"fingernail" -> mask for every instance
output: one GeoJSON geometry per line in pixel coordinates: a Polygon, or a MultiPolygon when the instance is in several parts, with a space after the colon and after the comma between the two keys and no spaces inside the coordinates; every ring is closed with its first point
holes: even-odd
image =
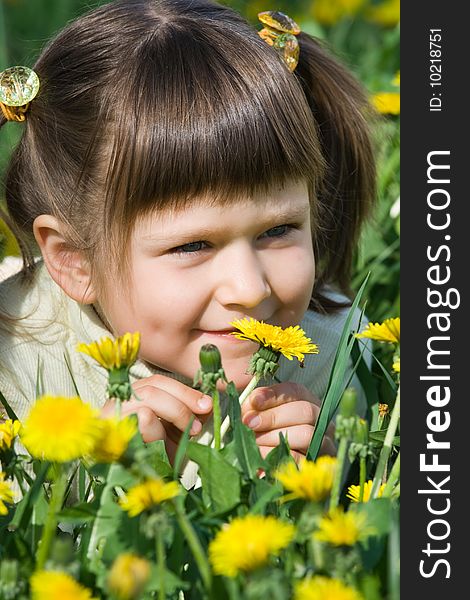
{"type": "Polygon", "coordinates": [[[260,425],[261,424],[261,420],[260,416],[256,415],[248,419],[247,423],[246,423],[248,427],[253,429],[260,425]]]}
{"type": "Polygon", "coordinates": [[[207,410],[211,408],[212,408],[212,398],[209,396],[205,395],[200,398],[197,403],[198,407],[202,409],[203,410],[207,410]]]}
{"type": "Polygon", "coordinates": [[[199,420],[195,419],[192,425],[190,432],[191,435],[195,435],[199,433],[202,429],[202,424],[199,420]]]}

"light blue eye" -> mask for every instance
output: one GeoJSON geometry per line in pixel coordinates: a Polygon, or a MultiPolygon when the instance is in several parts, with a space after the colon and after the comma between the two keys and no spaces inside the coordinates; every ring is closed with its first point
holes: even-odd
{"type": "Polygon", "coordinates": [[[282,236],[286,234],[288,230],[289,225],[281,225],[274,227],[265,232],[264,235],[268,237],[278,237],[282,236]]]}

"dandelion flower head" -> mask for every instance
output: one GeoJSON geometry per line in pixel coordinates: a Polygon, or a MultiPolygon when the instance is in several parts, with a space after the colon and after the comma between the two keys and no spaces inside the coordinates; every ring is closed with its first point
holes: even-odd
{"type": "Polygon", "coordinates": [[[291,326],[284,329],[278,326],[271,325],[251,318],[245,318],[229,323],[240,331],[231,333],[240,340],[248,340],[260,343],[260,345],[283,355],[289,360],[296,358],[301,362],[303,362],[305,354],[315,354],[319,352],[318,346],[311,341],[299,326],[291,326]]]}
{"type": "Polygon", "coordinates": [[[132,600],[139,597],[143,590],[150,576],[151,569],[150,564],[147,560],[131,553],[123,553],[117,557],[112,566],[108,576],[108,586],[113,595],[120,600],[132,600]]]}
{"type": "Polygon", "coordinates": [[[33,574],[31,578],[31,600],[97,600],[92,597],[92,592],[73,579],[69,574],[59,571],[46,571],[42,570],[33,574]]]}
{"type": "Polygon", "coordinates": [[[5,473],[0,470],[0,515],[5,515],[8,513],[8,509],[5,503],[13,504],[14,500],[14,496],[13,491],[11,485],[8,481],[4,481],[5,477],[5,473]]]}
{"type": "Polygon", "coordinates": [[[400,317],[392,318],[387,319],[382,323],[369,323],[365,330],[360,333],[356,334],[356,338],[369,338],[378,341],[399,344],[400,342],[400,317]]]}
{"type": "Polygon", "coordinates": [[[400,113],[400,93],[396,92],[380,92],[372,96],[372,103],[378,112],[382,114],[399,115],[400,113]]]}
{"type": "Polygon", "coordinates": [[[253,570],[267,562],[270,556],[278,555],[283,548],[287,547],[294,535],[295,529],[293,525],[279,520],[272,516],[248,515],[247,516],[234,518],[229,524],[219,531],[209,545],[209,558],[215,574],[231,577],[235,577],[241,572],[253,570]]]}
{"type": "Polygon", "coordinates": [[[352,546],[372,532],[366,528],[366,517],[363,513],[354,511],[344,512],[342,508],[335,508],[320,519],[319,528],[314,534],[315,538],[335,546],[352,546]]]}
{"type": "Polygon", "coordinates": [[[177,496],[180,494],[180,487],[178,483],[174,481],[167,483],[160,479],[149,479],[144,482],[136,485],[130,488],[125,496],[120,499],[119,503],[122,509],[128,512],[129,516],[133,517],[151,508],[177,496]]]}
{"type": "Polygon", "coordinates": [[[283,501],[294,499],[302,499],[319,502],[327,498],[332,488],[337,462],[336,458],[329,456],[321,456],[315,462],[305,459],[300,462],[298,468],[295,463],[291,462],[284,464],[278,469],[274,475],[276,479],[280,481],[285,489],[290,491],[291,493],[284,496],[283,501]]]}
{"type": "Polygon", "coordinates": [[[8,419],[4,422],[0,424],[0,451],[4,450],[8,450],[12,447],[14,439],[18,434],[21,428],[21,421],[8,419]]]}
{"type": "Polygon", "coordinates": [[[82,343],[78,344],[77,350],[88,355],[104,368],[108,370],[117,370],[123,368],[129,368],[136,361],[140,345],[140,332],[127,333],[113,340],[107,337],[103,337],[99,341],[88,344],[82,343]]]}
{"type": "Polygon", "coordinates": [[[38,399],[32,407],[24,423],[20,436],[23,443],[33,457],[61,463],[71,461],[91,453],[100,434],[100,421],[97,411],[77,397],[57,397],[45,395],[38,399]]]}
{"type": "MultiPolygon", "coordinates": [[[[349,485],[348,490],[347,497],[354,502],[359,502],[360,490],[360,485],[349,485]]],[[[363,502],[367,502],[369,501],[372,488],[372,480],[368,480],[364,485],[363,492],[363,502]]],[[[383,490],[385,488],[385,484],[381,484],[378,494],[378,498],[382,496],[383,490]]]]}
{"type": "Polygon", "coordinates": [[[97,462],[102,463],[111,463],[119,460],[126,450],[130,441],[138,430],[137,424],[133,418],[127,417],[123,419],[110,418],[101,420],[101,430],[92,453],[92,459],[97,462]]]}
{"type": "Polygon", "coordinates": [[[343,583],[342,581],[322,576],[314,576],[314,577],[302,580],[295,585],[294,600],[363,600],[363,596],[355,589],[343,583]]]}

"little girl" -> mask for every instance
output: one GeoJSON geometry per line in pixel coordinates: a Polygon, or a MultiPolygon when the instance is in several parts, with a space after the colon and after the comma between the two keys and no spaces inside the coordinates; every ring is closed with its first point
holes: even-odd
{"type": "MultiPolygon", "coordinates": [[[[0,390],[22,420],[39,393],[77,395],[103,410],[106,372],[76,350],[78,343],[140,330],[140,358],[131,372],[139,399],[126,404],[123,411],[137,413],[143,440],[165,439],[169,455],[193,415],[192,435],[198,434],[212,411],[211,399],[191,387],[203,343],[218,345],[227,376],[241,390],[248,382],[247,367],[256,344],[231,337],[231,320],[250,317],[283,327],[299,324],[320,349],[319,355],[308,357],[304,370],[293,362],[281,361],[280,382],[255,389],[243,407],[243,421],[254,430],[264,456],[278,443],[280,430],[286,434],[296,457],[307,451],[346,315],[352,258],[361,226],[375,198],[375,169],[367,121],[369,107],[359,84],[318,42],[305,33],[296,34],[300,49],[297,66],[232,10],[207,0],[121,0],[104,5],[71,23],[47,45],[33,68],[40,80],[39,92],[24,112],[24,132],[6,173],[5,194],[12,226],[24,249],[24,270],[1,284],[0,390]],[[33,259],[31,240],[36,242],[42,259],[33,259]]],[[[0,126],[14,117],[14,109],[4,108],[0,126]]],[[[334,452],[333,441],[326,437],[323,452],[334,452]]]]}

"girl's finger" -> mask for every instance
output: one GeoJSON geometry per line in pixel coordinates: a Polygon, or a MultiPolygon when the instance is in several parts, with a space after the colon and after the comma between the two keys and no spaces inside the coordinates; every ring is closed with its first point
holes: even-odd
{"type": "Polygon", "coordinates": [[[319,399],[303,385],[292,382],[282,382],[271,386],[256,388],[249,397],[249,405],[252,410],[263,410],[291,402],[296,401],[307,401],[319,405],[321,404],[319,399]]]}
{"type": "Polygon", "coordinates": [[[277,446],[279,443],[279,434],[282,433],[286,438],[291,449],[298,451],[306,455],[314,429],[313,425],[297,425],[286,428],[276,429],[268,432],[256,433],[256,438],[258,445],[273,446],[277,446]]]}
{"type": "Polygon", "coordinates": [[[144,406],[135,409],[134,414],[137,414],[139,430],[142,436],[143,442],[149,443],[158,440],[166,440],[166,433],[163,424],[153,412],[152,410],[144,406]]]}
{"type": "MultiPolygon", "coordinates": [[[[138,400],[133,399],[122,404],[122,411],[126,414],[132,414],[144,406],[150,409],[154,414],[155,419],[161,419],[176,426],[180,431],[184,431],[188,424],[193,414],[186,404],[163,390],[147,385],[139,388],[137,392],[138,400]]],[[[190,431],[191,435],[196,435],[202,430],[202,424],[200,420],[195,417],[190,431]]]]}
{"type": "Polygon", "coordinates": [[[307,424],[314,425],[317,419],[319,408],[310,402],[304,401],[297,401],[259,412],[251,411],[247,413],[243,416],[243,423],[252,429],[257,432],[269,431],[289,426],[307,424]]]}
{"type": "Polygon", "coordinates": [[[192,413],[199,414],[204,414],[209,413],[212,409],[212,398],[198,390],[196,390],[178,381],[162,375],[154,375],[150,377],[136,381],[132,386],[138,398],[142,389],[148,387],[165,392],[178,399],[187,406],[192,413]]]}

